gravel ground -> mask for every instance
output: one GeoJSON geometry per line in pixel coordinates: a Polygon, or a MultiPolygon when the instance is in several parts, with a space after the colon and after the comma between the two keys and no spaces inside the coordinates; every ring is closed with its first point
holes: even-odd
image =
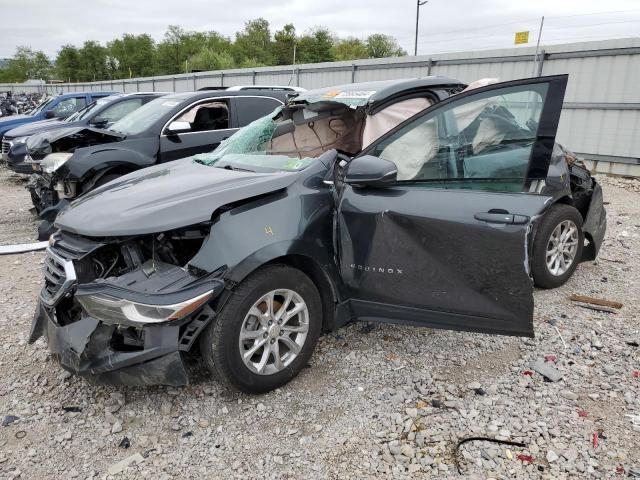
{"type": "MultiPolygon", "coordinates": [[[[358,323],[322,337],[308,369],[286,387],[262,396],[249,396],[230,391],[206,376],[187,388],[125,388],[94,386],[63,371],[49,356],[42,340],[31,346],[25,343],[40,281],[41,253],[0,257],[0,363],[0,478],[150,478],[157,479],[180,478],[506,478],[621,478],[640,468],[640,318],[638,312],[640,288],[640,182],[602,177],[609,214],[609,231],[598,261],[582,264],[569,283],[554,291],[536,291],[535,340],[381,325],[372,329],[358,323]],[[617,314],[596,312],[572,305],[567,296],[574,293],[610,299],[625,304],[617,314]],[[551,383],[530,368],[537,359],[563,376],[551,383]],[[481,438],[466,442],[454,453],[460,439],[481,438]]],[[[0,244],[33,241],[35,228],[23,182],[0,170],[0,244]]]]}

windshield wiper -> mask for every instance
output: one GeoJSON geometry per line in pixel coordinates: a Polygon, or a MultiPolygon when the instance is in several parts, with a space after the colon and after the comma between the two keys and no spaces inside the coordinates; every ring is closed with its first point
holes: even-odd
{"type": "Polygon", "coordinates": [[[239,167],[233,166],[228,164],[221,167],[217,167],[219,168],[223,168],[228,170],[239,171],[243,171],[248,172],[255,173],[255,171],[250,169],[239,167]]]}

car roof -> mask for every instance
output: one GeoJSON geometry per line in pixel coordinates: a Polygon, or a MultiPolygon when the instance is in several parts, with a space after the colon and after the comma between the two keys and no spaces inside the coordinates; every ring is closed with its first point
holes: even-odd
{"type": "Polygon", "coordinates": [[[260,90],[241,90],[237,91],[221,90],[205,90],[207,91],[187,92],[175,93],[169,94],[163,97],[166,100],[184,101],[218,97],[241,96],[260,96],[280,99],[284,101],[292,92],[288,91],[260,90]]]}
{"type": "Polygon", "coordinates": [[[119,92],[111,91],[86,91],[82,92],[62,92],[57,95],[52,95],[56,97],[61,97],[72,96],[80,94],[91,95],[106,95],[104,96],[116,94],[119,92]]]}
{"type": "Polygon", "coordinates": [[[372,106],[388,100],[395,96],[411,93],[417,91],[438,88],[462,87],[467,86],[462,82],[452,78],[437,76],[430,76],[421,78],[386,80],[354,83],[312,90],[301,93],[292,99],[293,103],[304,102],[308,103],[327,102],[339,102],[354,106],[372,106]]]}
{"type": "Polygon", "coordinates": [[[274,85],[238,85],[236,86],[231,86],[226,88],[227,91],[253,90],[258,90],[263,91],[268,90],[277,91],[300,92],[306,91],[306,89],[299,87],[294,86],[274,85]]]}
{"type": "Polygon", "coordinates": [[[169,94],[171,92],[136,92],[124,93],[118,92],[98,100],[102,100],[100,101],[107,100],[113,100],[122,98],[151,97],[160,97],[169,94]]]}

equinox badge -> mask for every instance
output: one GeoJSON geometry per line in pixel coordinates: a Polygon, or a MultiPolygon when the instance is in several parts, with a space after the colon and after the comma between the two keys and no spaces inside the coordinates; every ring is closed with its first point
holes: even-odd
{"type": "Polygon", "coordinates": [[[396,274],[403,274],[403,269],[374,266],[354,264],[349,265],[352,269],[375,273],[396,274]]]}

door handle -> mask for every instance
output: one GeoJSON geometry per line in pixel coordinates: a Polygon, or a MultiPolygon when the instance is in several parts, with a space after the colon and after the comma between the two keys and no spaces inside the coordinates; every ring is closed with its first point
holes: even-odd
{"type": "Polygon", "coordinates": [[[529,217],[523,215],[511,214],[506,211],[497,212],[493,212],[486,212],[476,213],[473,217],[477,220],[489,223],[502,224],[513,224],[520,225],[525,224],[529,221],[529,217]]]}

